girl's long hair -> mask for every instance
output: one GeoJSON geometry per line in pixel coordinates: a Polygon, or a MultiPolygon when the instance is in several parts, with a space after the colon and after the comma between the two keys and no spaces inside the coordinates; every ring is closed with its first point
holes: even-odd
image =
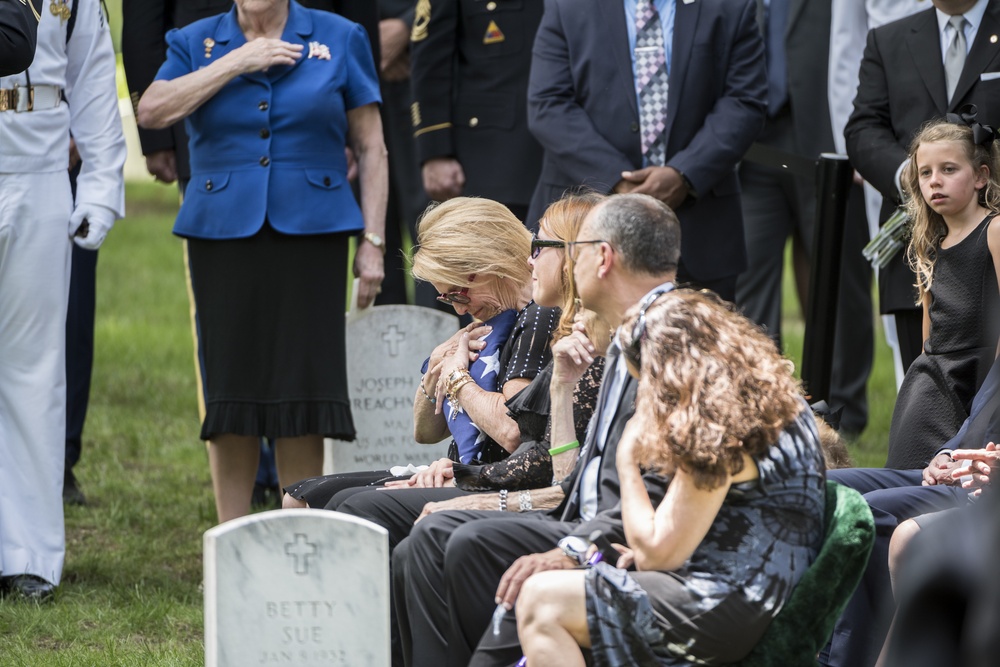
{"type": "Polygon", "coordinates": [[[943,217],[932,209],[924,199],[920,189],[916,156],[917,150],[922,144],[940,141],[953,141],[961,144],[970,163],[977,172],[981,166],[986,166],[989,171],[986,186],[979,191],[979,204],[994,212],[1000,211],[1000,148],[995,140],[986,145],[978,145],[974,142],[972,129],[967,125],[938,120],[924,125],[911,143],[908,163],[903,172],[903,184],[908,197],[906,208],[912,223],[912,234],[907,250],[907,261],[917,277],[918,306],[931,287],[938,248],[947,234],[948,229],[943,217]]]}

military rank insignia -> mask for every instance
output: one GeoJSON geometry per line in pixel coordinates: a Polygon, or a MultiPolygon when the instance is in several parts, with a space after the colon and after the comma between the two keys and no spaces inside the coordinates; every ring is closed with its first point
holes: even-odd
{"type": "Polygon", "coordinates": [[[415,10],[411,33],[411,42],[417,42],[426,39],[428,35],[428,26],[431,16],[431,5],[430,0],[418,0],[415,10]]]}
{"type": "Polygon", "coordinates": [[[505,36],[498,26],[495,21],[491,20],[488,26],[483,39],[483,44],[493,44],[505,41],[505,36]]]}

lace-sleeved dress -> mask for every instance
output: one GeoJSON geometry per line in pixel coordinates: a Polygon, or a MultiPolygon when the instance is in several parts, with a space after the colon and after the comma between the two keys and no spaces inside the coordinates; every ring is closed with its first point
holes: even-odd
{"type": "MultiPolygon", "coordinates": [[[[560,309],[543,307],[531,302],[519,312],[509,335],[498,354],[499,371],[495,386],[500,389],[511,380],[522,378],[532,380],[548,365],[551,359],[549,341],[559,319],[560,309]]],[[[389,480],[396,479],[389,470],[377,470],[348,473],[341,473],[305,479],[285,488],[286,492],[296,499],[305,500],[310,507],[325,508],[337,494],[349,489],[380,486],[389,480]]],[[[479,461],[496,461],[507,457],[507,452],[484,432],[480,444],[479,461]]],[[[459,446],[452,440],[446,454],[454,461],[459,461],[459,446]]]]}

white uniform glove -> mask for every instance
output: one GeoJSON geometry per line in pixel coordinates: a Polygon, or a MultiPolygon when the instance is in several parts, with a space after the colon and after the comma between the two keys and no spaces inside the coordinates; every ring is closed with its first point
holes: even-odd
{"type": "Polygon", "coordinates": [[[99,248],[115,222],[116,216],[112,210],[104,206],[90,203],[80,203],[75,208],[69,221],[69,236],[79,247],[90,250],[95,250],[99,248]],[[80,227],[85,220],[89,224],[84,228],[80,227]]]}

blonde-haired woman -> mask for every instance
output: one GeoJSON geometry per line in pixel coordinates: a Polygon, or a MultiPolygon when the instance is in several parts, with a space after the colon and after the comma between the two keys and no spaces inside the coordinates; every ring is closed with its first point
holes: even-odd
{"type": "Polygon", "coordinates": [[[451,487],[454,463],[490,463],[506,458],[521,442],[517,421],[509,416],[505,402],[522,390],[550,361],[549,341],[559,319],[559,310],[537,305],[532,299],[531,270],[526,261],[531,251],[531,235],[504,205],[487,199],[457,198],[429,208],[419,222],[413,273],[416,278],[433,284],[441,301],[451,304],[459,316],[468,313],[475,321],[432,350],[414,398],[414,432],[417,442],[436,443],[452,435],[447,456],[433,463],[428,469],[410,477],[394,479],[387,470],[309,478],[285,489],[284,507],[326,507],[340,491],[379,485],[391,487],[451,487]],[[495,355],[489,366],[473,372],[469,365],[495,355]],[[476,431],[465,428],[469,422],[476,431]]]}
{"type": "Polygon", "coordinates": [[[751,650],[817,553],[822,541],[826,475],[814,419],[790,367],[761,330],[711,297],[684,289],[664,294],[655,294],[626,314],[619,343],[639,381],[635,413],[618,445],[617,464],[621,482],[623,523],[630,548],[622,547],[618,567],[637,566],[633,573],[602,562],[586,571],[554,571],[535,575],[526,582],[517,603],[518,629],[530,665],[584,665],[581,647],[590,648],[596,665],[718,665],[738,661],[751,650]],[[658,468],[671,477],[664,501],[654,509],[644,488],[640,468],[658,468]]]}

